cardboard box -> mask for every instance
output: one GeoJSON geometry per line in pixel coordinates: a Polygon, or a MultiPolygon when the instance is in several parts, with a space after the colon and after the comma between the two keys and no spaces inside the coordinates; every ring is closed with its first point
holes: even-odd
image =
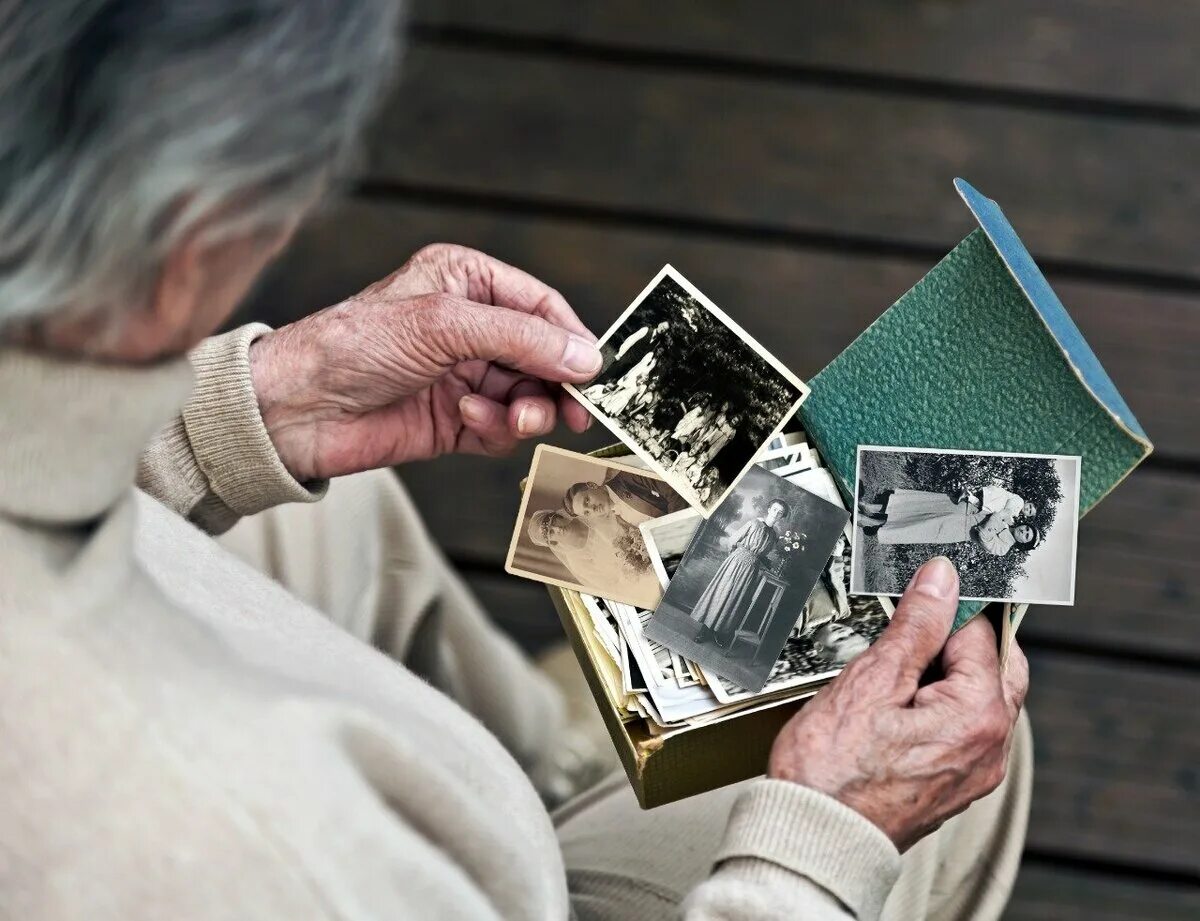
{"type": "MultiPolygon", "coordinates": [[[[803,426],[849,502],[854,486],[856,451],[859,444],[935,447],[969,450],[1081,455],[1081,514],[1092,508],[1153,450],[1146,435],[998,207],[960,179],[955,186],[980,225],[810,382],[812,393],[799,412],[803,426]]],[[[792,702],[664,736],[653,736],[639,720],[626,721],[606,690],[600,674],[604,652],[589,642],[591,622],[577,592],[548,588],[641,806],[650,808],[763,773],[774,735],[801,704],[792,702]]],[[[960,604],[958,626],[985,607],[982,602],[960,604]]],[[[619,446],[595,453],[603,457],[629,453],[619,446]]]]}

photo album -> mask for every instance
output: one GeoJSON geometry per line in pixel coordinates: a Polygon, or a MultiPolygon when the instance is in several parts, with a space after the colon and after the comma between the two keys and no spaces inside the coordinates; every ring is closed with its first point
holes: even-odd
{"type": "Polygon", "coordinates": [[[620,441],[591,455],[540,445],[524,487],[505,569],[547,584],[637,796],[644,809],[761,773],[771,742],[783,721],[879,639],[916,568],[935,555],[948,556],[959,572],[961,601],[955,630],[985,608],[998,633],[1002,662],[1029,604],[1070,605],[1074,601],[1078,520],[1150,452],[1150,443],[998,208],[963,181],[955,185],[980,226],[807,384],[736,323],[737,304],[716,305],[670,265],[661,270],[601,337],[602,369],[589,385],[565,388],[620,441]],[[1014,401],[993,384],[1016,348],[1023,350],[1024,383],[1056,401],[1014,401]],[[926,345],[970,341],[962,353],[926,345]]]}

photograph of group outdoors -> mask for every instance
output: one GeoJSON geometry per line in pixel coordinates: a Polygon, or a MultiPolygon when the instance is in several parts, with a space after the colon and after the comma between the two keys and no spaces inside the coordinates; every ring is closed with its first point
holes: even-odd
{"type": "Polygon", "coordinates": [[[861,446],[859,450],[855,517],[852,592],[899,596],[918,567],[934,554],[949,557],[958,570],[963,600],[1008,601],[1053,604],[1073,603],[1080,457],[861,446]]]}
{"type": "Polygon", "coordinates": [[[807,394],[807,387],[673,268],[666,266],[601,339],[602,369],[592,383],[580,389],[566,388],[680,491],[707,513],[715,508],[753,462],[760,450],[794,413],[807,394]]]}

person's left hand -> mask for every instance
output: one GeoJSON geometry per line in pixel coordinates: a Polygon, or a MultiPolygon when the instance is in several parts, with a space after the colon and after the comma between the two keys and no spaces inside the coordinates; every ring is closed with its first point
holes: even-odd
{"type": "Polygon", "coordinates": [[[591,423],[586,409],[559,389],[559,382],[584,383],[600,371],[601,357],[592,335],[558,292],[518,269],[466,247],[440,244],[423,248],[399,271],[343,302],[265,335],[253,344],[250,355],[253,385],[266,427],[284,465],[299,481],[324,478],[455,452],[501,455],[511,452],[519,439],[549,434],[560,416],[577,433],[591,423]]]}

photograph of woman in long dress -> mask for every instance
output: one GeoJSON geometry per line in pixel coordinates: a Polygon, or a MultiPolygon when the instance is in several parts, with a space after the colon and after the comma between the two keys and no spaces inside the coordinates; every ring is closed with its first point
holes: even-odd
{"type": "Polygon", "coordinates": [[[703,643],[710,640],[722,647],[727,646],[742,617],[746,614],[750,598],[759,585],[763,573],[771,564],[770,555],[781,539],[776,525],[786,518],[790,510],[785,502],[773,500],[763,516],[751,519],[733,537],[731,550],[703,592],[692,613],[693,618],[700,623],[694,642],[703,643]]]}
{"type": "Polygon", "coordinates": [[[1071,604],[1073,598],[1080,459],[1076,457],[861,446],[859,451],[851,585],[854,593],[899,595],[918,566],[935,555],[947,556],[959,571],[962,600],[1071,604]]]}
{"type": "Polygon", "coordinates": [[[804,615],[806,602],[829,565],[833,551],[844,534],[850,517],[844,507],[758,467],[746,473],[732,493],[705,519],[698,524],[644,631],[646,636],[742,688],[761,689],[794,627],[804,615]]]}

